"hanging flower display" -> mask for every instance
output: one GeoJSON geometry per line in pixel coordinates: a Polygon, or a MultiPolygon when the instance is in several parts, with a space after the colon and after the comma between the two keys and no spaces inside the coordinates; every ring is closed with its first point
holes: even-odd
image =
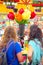
{"type": "Polygon", "coordinates": [[[9,12],[8,17],[9,19],[14,20],[15,16],[13,12],[9,12]]]}

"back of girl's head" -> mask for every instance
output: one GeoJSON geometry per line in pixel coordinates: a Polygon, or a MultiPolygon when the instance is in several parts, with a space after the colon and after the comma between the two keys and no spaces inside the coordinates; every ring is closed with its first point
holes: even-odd
{"type": "Polygon", "coordinates": [[[3,40],[4,43],[6,43],[11,39],[16,40],[16,31],[15,33],[14,27],[10,26],[8,26],[5,30],[3,40]]]}
{"type": "Polygon", "coordinates": [[[40,42],[42,39],[42,32],[40,28],[36,25],[32,25],[30,28],[30,35],[29,35],[31,40],[35,39],[36,37],[40,42]]]}

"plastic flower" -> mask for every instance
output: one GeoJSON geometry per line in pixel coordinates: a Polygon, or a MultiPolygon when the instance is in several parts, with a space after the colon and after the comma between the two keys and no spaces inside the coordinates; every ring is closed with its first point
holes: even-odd
{"type": "Polygon", "coordinates": [[[30,18],[31,12],[28,10],[24,10],[26,11],[22,14],[22,18],[25,20],[31,19],[30,18]]]}
{"type": "Polygon", "coordinates": [[[22,15],[20,13],[16,13],[18,14],[15,14],[15,19],[20,22],[21,20],[22,22],[22,15]]]}

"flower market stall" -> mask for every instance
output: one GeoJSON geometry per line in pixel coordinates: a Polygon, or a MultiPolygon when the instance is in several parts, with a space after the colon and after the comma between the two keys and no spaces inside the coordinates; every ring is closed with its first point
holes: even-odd
{"type": "MultiPolygon", "coordinates": [[[[42,0],[41,0],[41,2],[40,2],[38,0],[36,1],[36,0],[21,0],[19,1],[19,0],[3,0],[3,1],[0,1],[0,40],[1,40],[1,38],[3,36],[4,30],[6,28],[6,26],[9,26],[10,25],[10,26],[14,26],[15,29],[15,28],[18,35],[18,38],[20,38],[21,39],[22,37],[24,37],[24,33],[27,34],[29,33],[29,29],[32,24],[38,25],[41,29],[43,33],[43,7],[42,6],[43,6],[43,3],[42,0]],[[40,7],[39,4],[40,4],[40,7]],[[26,33],[25,32],[26,32],[26,33]]],[[[24,41],[24,49],[22,53],[25,55],[27,55],[28,54],[28,38],[26,36],[23,41],[24,41]]],[[[26,65],[27,64],[27,59],[26,59],[26,63],[24,65],[26,65]]]]}

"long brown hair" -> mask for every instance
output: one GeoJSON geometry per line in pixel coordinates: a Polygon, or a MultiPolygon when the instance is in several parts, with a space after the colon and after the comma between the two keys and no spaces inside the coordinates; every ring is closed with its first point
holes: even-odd
{"type": "Polygon", "coordinates": [[[36,38],[40,41],[42,42],[42,32],[40,28],[36,25],[32,25],[30,28],[30,33],[29,37],[30,35],[30,40],[32,40],[36,38]]]}
{"type": "Polygon", "coordinates": [[[6,28],[4,32],[4,35],[2,39],[2,41],[5,45],[6,44],[10,41],[8,40],[14,39],[12,40],[17,41],[16,31],[15,31],[13,26],[10,26],[6,27],[6,28]]]}

